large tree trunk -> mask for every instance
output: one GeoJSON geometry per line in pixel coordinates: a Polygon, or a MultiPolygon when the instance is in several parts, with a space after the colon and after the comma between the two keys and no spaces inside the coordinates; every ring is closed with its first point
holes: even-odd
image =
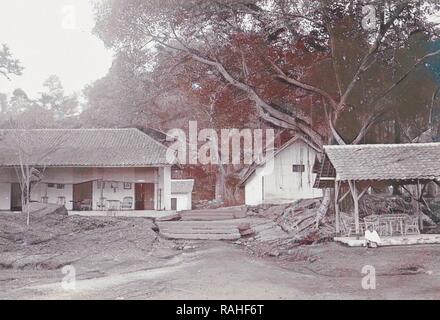
{"type": "Polygon", "coordinates": [[[320,206],[318,209],[316,216],[316,228],[318,228],[320,223],[327,213],[330,207],[331,201],[331,189],[327,189],[329,188],[325,189],[324,188],[324,192],[322,201],[320,206]]]}
{"type": "Polygon", "coordinates": [[[215,199],[219,202],[223,202],[225,198],[226,191],[225,190],[226,186],[225,185],[225,173],[223,168],[222,165],[219,165],[218,167],[216,183],[215,190],[215,199]]]}
{"type": "MultiPolygon", "coordinates": [[[[398,144],[401,143],[401,130],[400,126],[397,121],[394,121],[394,143],[398,144]]],[[[397,195],[399,196],[402,194],[400,189],[400,185],[395,181],[392,183],[393,191],[393,195],[397,195]]]]}

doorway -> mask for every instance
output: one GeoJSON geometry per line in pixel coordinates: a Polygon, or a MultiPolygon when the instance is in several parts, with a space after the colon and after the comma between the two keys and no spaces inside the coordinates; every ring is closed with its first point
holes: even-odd
{"type": "Polygon", "coordinates": [[[171,198],[171,210],[176,211],[177,209],[177,198],[171,198]]]}
{"type": "Polygon", "coordinates": [[[19,183],[12,183],[11,186],[11,211],[21,211],[22,209],[22,195],[21,188],[19,183]]]}
{"type": "Polygon", "coordinates": [[[136,183],[135,186],[135,210],[153,210],[155,209],[154,202],[154,195],[155,187],[154,183],[136,183]]]}
{"type": "Polygon", "coordinates": [[[92,181],[73,185],[73,210],[76,211],[82,211],[80,210],[88,211],[92,210],[93,188],[93,182],[92,181]]]}

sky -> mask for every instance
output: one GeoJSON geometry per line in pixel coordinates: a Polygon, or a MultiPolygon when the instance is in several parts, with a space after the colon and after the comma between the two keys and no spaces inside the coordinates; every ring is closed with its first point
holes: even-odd
{"type": "Polygon", "coordinates": [[[18,77],[12,76],[10,81],[0,78],[0,92],[10,93],[17,88],[22,88],[31,97],[35,97],[42,89],[42,83],[52,74],[58,75],[67,93],[79,92],[88,84],[104,76],[111,65],[113,53],[105,48],[101,40],[91,33],[94,24],[91,0],[0,0],[0,44],[7,44],[15,58],[19,59],[24,68],[23,75],[18,77]]]}

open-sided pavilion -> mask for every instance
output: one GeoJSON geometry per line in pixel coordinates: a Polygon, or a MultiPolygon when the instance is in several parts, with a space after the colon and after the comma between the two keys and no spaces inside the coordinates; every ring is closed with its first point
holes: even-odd
{"type": "MultiPolygon", "coordinates": [[[[397,184],[401,186],[415,185],[417,199],[421,198],[423,193],[422,186],[432,181],[438,184],[440,176],[440,143],[417,143],[412,144],[384,144],[356,145],[324,146],[324,153],[321,161],[315,161],[314,171],[317,175],[315,183],[315,188],[335,188],[334,200],[336,219],[336,233],[339,234],[341,229],[340,208],[340,202],[348,196],[352,197],[354,205],[353,214],[356,234],[360,234],[359,201],[370,187],[381,186],[388,186],[397,184]]],[[[420,204],[418,203],[418,212],[420,229],[424,228],[420,210],[420,204]]]]}

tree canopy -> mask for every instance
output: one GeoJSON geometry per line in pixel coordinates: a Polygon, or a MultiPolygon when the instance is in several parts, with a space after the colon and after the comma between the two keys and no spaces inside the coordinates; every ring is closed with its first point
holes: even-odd
{"type": "MultiPolygon", "coordinates": [[[[440,51],[431,48],[429,44],[438,38],[436,23],[431,19],[440,9],[436,0],[413,1],[409,0],[396,1],[320,0],[299,1],[281,0],[253,1],[170,0],[164,1],[113,0],[100,2],[97,6],[95,31],[107,46],[136,58],[140,72],[166,71],[169,76],[187,78],[200,89],[223,87],[245,97],[260,118],[277,127],[296,130],[321,144],[334,140],[338,143],[360,143],[371,127],[386,115],[395,121],[406,122],[402,117],[392,116],[403,99],[402,95],[408,88],[408,83],[422,80],[432,90],[432,85],[426,77],[425,61],[438,56],[440,51]]],[[[411,114],[426,107],[424,92],[415,96],[419,102],[400,112],[411,114]]],[[[187,90],[192,95],[194,90],[187,90]]]]}
{"type": "Polygon", "coordinates": [[[3,44],[1,47],[0,52],[0,75],[4,77],[9,80],[11,75],[18,75],[16,76],[22,75],[23,68],[20,64],[20,61],[14,58],[11,53],[9,48],[7,45],[3,44]]]}
{"type": "Polygon", "coordinates": [[[76,94],[68,95],[65,93],[60,80],[57,76],[52,75],[43,83],[44,91],[40,92],[36,98],[30,98],[24,90],[20,88],[15,89],[9,97],[5,93],[0,94],[0,126],[4,128],[12,127],[35,128],[46,128],[57,127],[65,125],[66,120],[80,113],[80,108],[78,98],[76,94]]]}

